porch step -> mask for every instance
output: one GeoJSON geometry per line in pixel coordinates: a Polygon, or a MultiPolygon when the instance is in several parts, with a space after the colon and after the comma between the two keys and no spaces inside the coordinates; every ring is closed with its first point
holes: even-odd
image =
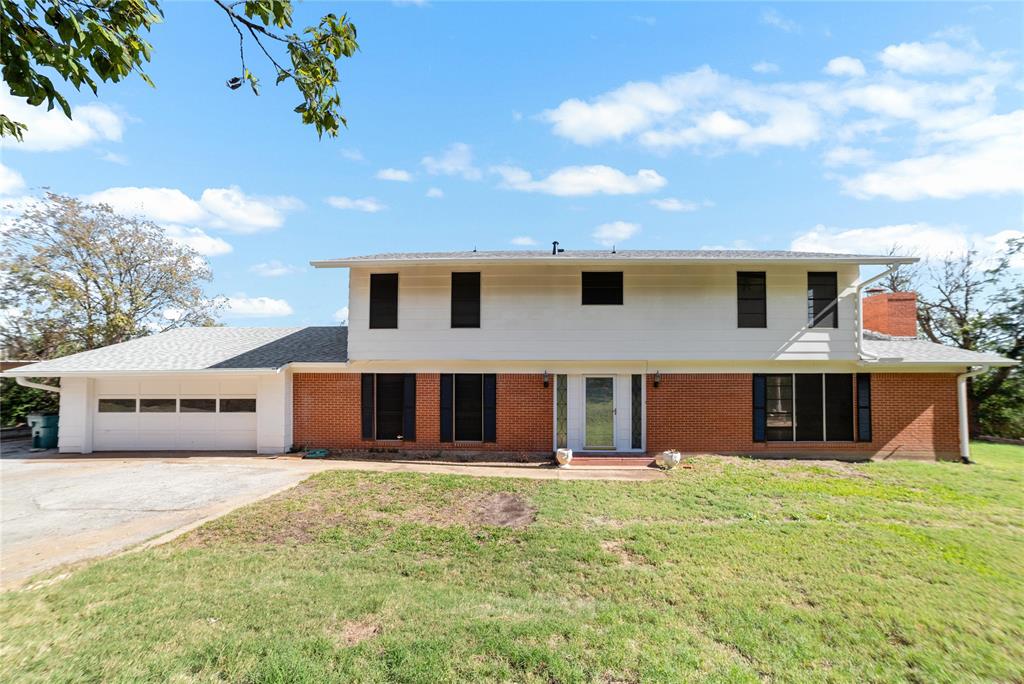
{"type": "Polygon", "coordinates": [[[654,463],[654,458],[643,454],[615,455],[614,454],[606,455],[578,454],[573,455],[571,466],[578,466],[619,467],[651,467],[654,463]]]}

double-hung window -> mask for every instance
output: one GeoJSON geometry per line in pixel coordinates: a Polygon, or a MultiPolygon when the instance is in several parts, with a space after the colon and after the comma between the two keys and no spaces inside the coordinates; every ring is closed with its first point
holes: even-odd
{"type": "Polygon", "coordinates": [[[582,272],[582,305],[623,305],[623,272],[582,272]]]}
{"type": "Polygon", "coordinates": [[[392,440],[415,441],[416,415],[416,374],[383,374],[363,373],[361,380],[361,407],[362,439],[367,440],[392,440]]]}
{"type": "Polygon", "coordinates": [[[480,328],[480,301],[481,281],[479,272],[452,272],[451,277],[451,328],[480,328]]]}
{"type": "Polygon", "coordinates": [[[399,282],[397,273],[376,273],[370,275],[370,292],[369,329],[386,329],[398,327],[398,286],[399,282]]]}
{"type": "Polygon", "coordinates": [[[440,441],[445,442],[496,442],[496,398],[497,376],[493,374],[442,374],[440,378],[440,441]]]}
{"type": "Polygon", "coordinates": [[[739,328],[767,328],[766,309],[766,272],[737,272],[737,323],[739,328]]]}
{"type": "Polygon", "coordinates": [[[838,328],[838,297],[837,272],[808,272],[807,294],[808,326],[814,328],[825,327],[838,328]]]}

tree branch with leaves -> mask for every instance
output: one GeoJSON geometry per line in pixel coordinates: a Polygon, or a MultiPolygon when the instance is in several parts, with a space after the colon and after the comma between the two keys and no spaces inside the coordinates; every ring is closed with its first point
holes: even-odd
{"type": "MultiPolygon", "coordinates": [[[[155,85],[143,68],[152,58],[152,45],[143,37],[165,18],[157,0],[6,0],[0,4],[0,72],[12,95],[34,106],[59,107],[69,119],[73,109],[49,75],[55,74],[78,90],[86,87],[97,95],[100,81],[116,83],[134,73],[151,86],[155,85]]],[[[241,66],[239,75],[229,78],[226,85],[235,91],[247,81],[253,93],[259,95],[259,80],[246,64],[246,42],[251,40],[275,70],[276,84],[291,80],[303,98],[295,109],[304,124],[314,126],[319,136],[337,136],[341,126],[347,126],[337,86],[340,80],[338,61],[353,56],[358,49],[356,26],[345,15],[325,14],[317,25],[304,28],[300,33],[288,32],[293,26],[292,0],[248,0],[232,2],[213,0],[228,18],[239,39],[241,66]],[[286,56],[274,55],[281,48],[286,56]]],[[[22,140],[27,126],[0,112],[0,135],[22,140]]]]}

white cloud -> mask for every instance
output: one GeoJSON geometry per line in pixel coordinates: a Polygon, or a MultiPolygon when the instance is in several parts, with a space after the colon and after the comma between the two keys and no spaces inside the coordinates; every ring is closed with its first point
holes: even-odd
{"type": "Polygon", "coordinates": [[[752,65],[751,69],[757,73],[765,74],[772,73],[777,73],[781,70],[777,64],[765,61],[761,61],[752,65]]]}
{"type": "Polygon", "coordinates": [[[841,56],[832,59],[828,62],[823,71],[829,75],[843,77],[858,77],[863,76],[867,73],[864,66],[860,59],[847,56],[841,56]]]}
{"type": "Polygon", "coordinates": [[[636,174],[631,176],[617,169],[602,165],[591,166],[568,166],[557,170],[544,179],[534,180],[529,172],[519,167],[507,166],[492,167],[492,171],[502,178],[501,187],[526,192],[537,192],[559,196],[586,196],[598,194],[615,195],[634,194],[652,192],[666,185],[667,180],[652,169],[640,169],[636,174]]]}
{"type": "Polygon", "coordinates": [[[119,114],[104,104],[92,104],[72,106],[73,119],[68,119],[59,107],[47,111],[45,106],[33,106],[26,104],[23,99],[14,97],[5,89],[0,89],[0,110],[15,121],[27,124],[23,142],[18,142],[11,138],[2,138],[0,146],[29,151],[61,151],[76,148],[99,141],[121,141],[124,129],[124,118],[119,114]]]}
{"type": "Polygon", "coordinates": [[[859,176],[843,181],[844,192],[859,198],[885,197],[896,200],[912,200],[924,198],[957,199],[976,194],[994,195],[1024,192],[1024,122],[1024,108],[1007,115],[996,115],[955,131],[934,135],[936,140],[943,141],[938,152],[880,165],[859,176]]]}
{"type": "Polygon", "coordinates": [[[347,324],[349,316],[349,307],[345,306],[335,311],[333,315],[333,319],[337,322],[343,324],[347,324]]]}
{"type": "Polygon", "coordinates": [[[533,246],[537,244],[537,241],[533,238],[529,236],[515,236],[510,241],[511,244],[519,246],[533,246]]]}
{"type": "Polygon", "coordinates": [[[944,42],[923,43],[913,42],[887,46],[877,57],[887,68],[908,74],[925,73],[954,74],[972,70],[979,66],[978,60],[971,53],[952,47],[944,42]]]}
{"type": "Polygon", "coordinates": [[[377,179],[391,181],[404,182],[408,182],[412,180],[412,176],[408,171],[394,168],[385,168],[377,171],[375,176],[377,179]]]}
{"type": "Polygon", "coordinates": [[[141,215],[157,222],[184,223],[207,221],[209,216],[202,206],[179,189],[154,187],[134,187],[128,186],[111,188],[83,197],[87,202],[108,205],[116,212],[124,214],[141,215]]]}
{"type": "Polygon", "coordinates": [[[613,246],[632,237],[642,229],[639,224],[621,221],[616,221],[599,225],[591,235],[595,241],[604,246],[613,246]]]}
{"type": "Polygon", "coordinates": [[[114,152],[108,151],[100,156],[101,160],[120,165],[125,166],[129,164],[128,158],[124,155],[114,152]]]}
{"type": "Polygon", "coordinates": [[[252,272],[264,277],[280,277],[303,271],[303,269],[289,264],[286,264],[278,260],[272,260],[268,262],[258,263],[253,265],[248,269],[252,272]]]}
{"type": "Polygon", "coordinates": [[[429,198],[439,199],[444,197],[444,193],[442,189],[435,187],[431,187],[426,191],[425,196],[429,198]]]}
{"type": "Polygon", "coordinates": [[[342,157],[351,161],[364,161],[364,155],[360,150],[352,148],[344,148],[339,151],[342,157]]]}
{"type": "Polygon", "coordinates": [[[266,318],[287,316],[293,314],[293,309],[286,300],[263,296],[259,297],[248,297],[244,295],[238,295],[224,298],[225,310],[225,316],[239,318],[266,318]]]}
{"type": "Polygon", "coordinates": [[[460,176],[467,180],[479,180],[482,176],[481,171],[473,165],[472,147],[464,143],[458,142],[449,146],[438,157],[426,156],[422,158],[421,163],[429,174],[434,175],[460,176]]]}
{"type": "Polygon", "coordinates": [[[218,237],[210,235],[200,228],[171,224],[163,224],[163,228],[168,238],[177,243],[191,248],[201,255],[207,257],[218,256],[232,252],[233,248],[229,243],[218,237]]]}
{"type": "Polygon", "coordinates": [[[20,173],[0,163],[0,195],[11,195],[22,191],[25,187],[25,183],[23,178],[20,173]]]}
{"type": "Polygon", "coordinates": [[[845,229],[819,225],[796,237],[789,248],[799,251],[869,254],[885,254],[892,248],[903,254],[908,254],[927,259],[942,259],[950,255],[961,254],[972,248],[977,249],[983,259],[990,259],[1005,247],[1006,239],[1023,236],[1023,231],[1002,231],[987,235],[967,232],[960,226],[937,226],[923,222],[864,228],[845,229]]]}
{"type": "Polygon", "coordinates": [[[343,196],[332,196],[325,199],[328,204],[338,209],[349,210],[355,210],[368,213],[376,213],[388,208],[384,204],[374,197],[356,198],[351,198],[343,196]]]}
{"type": "Polygon", "coordinates": [[[299,200],[288,196],[259,197],[247,195],[236,185],[225,188],[209,188],[203,191],[198,202],[177,188],[128,187],[111,188],[83,197],[87,202],[108,204],[119,213],[141,215],[159,223],[198,223],[239,233],[254,233],[275,229],[283,224],[286,212],[298,209],[303,206],[299,200]]]}
{"type": "Polygon", "coordinates": [[[786,32],[798,32],[802,29],[799,24],[782,16],[776,10],[769,8],[762,10],[760,19],[761,23],[767,25],[774,27],[786,32]]]}
{"type": "Polygon", "coordinates": [[[663,211],[672,212],[690,212],[697,211],[701,206],[699,203],[687,200],[682,200],[675,198],[658,198],[650,200],[651,205],[663,211]]]}
{"type": "Polygon", "coordinates": [[[858,165],[862,166],[870,164],[874,161],[874,154],[871,150],[863,148],[857,148],[846,146],[838,146],[827,151],[824,156],[823,160],[826,166],[834,167],[852,165],[858,165]]]}

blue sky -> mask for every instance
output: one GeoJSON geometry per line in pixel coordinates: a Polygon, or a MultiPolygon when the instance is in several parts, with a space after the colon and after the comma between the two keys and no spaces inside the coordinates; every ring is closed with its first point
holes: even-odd
{"type": "Polygon", "coordinates": [[[567,249],[716,247],[884,251],[894,243],[931,257],[972,244],[989,253],[1024,227],[1024,76],[1021,71],[1024,4],[722,4],[302,3],[295,24],[313,24],[321,13],[348,11],[359,29],[360,53],[342,63],[341,93],[349,126],[338,138],[321,140],[290,111],[300,100],[291,85],[272,86],[273,72],[250,48],[249,64],[265,83],[261,97],[223,86],[237,71],[237,42],[232,28],[212,3],[168,2],[165,21],[152,32],[154,90],[137,79],[102,87],[99,96],[74,94],[75,121],[21,108],[2,92],[0,107],[31,126],[25,143],[1,149],[0,190],[10,204],[45,187],[147,215],[208,256],[216,277],[209,293],[232,298],[224,321],[236,325],[331,324],[346,302],[344,272],[311,270],[308,260],[384,251],[545,248],[556,238],[567,249]]]}

